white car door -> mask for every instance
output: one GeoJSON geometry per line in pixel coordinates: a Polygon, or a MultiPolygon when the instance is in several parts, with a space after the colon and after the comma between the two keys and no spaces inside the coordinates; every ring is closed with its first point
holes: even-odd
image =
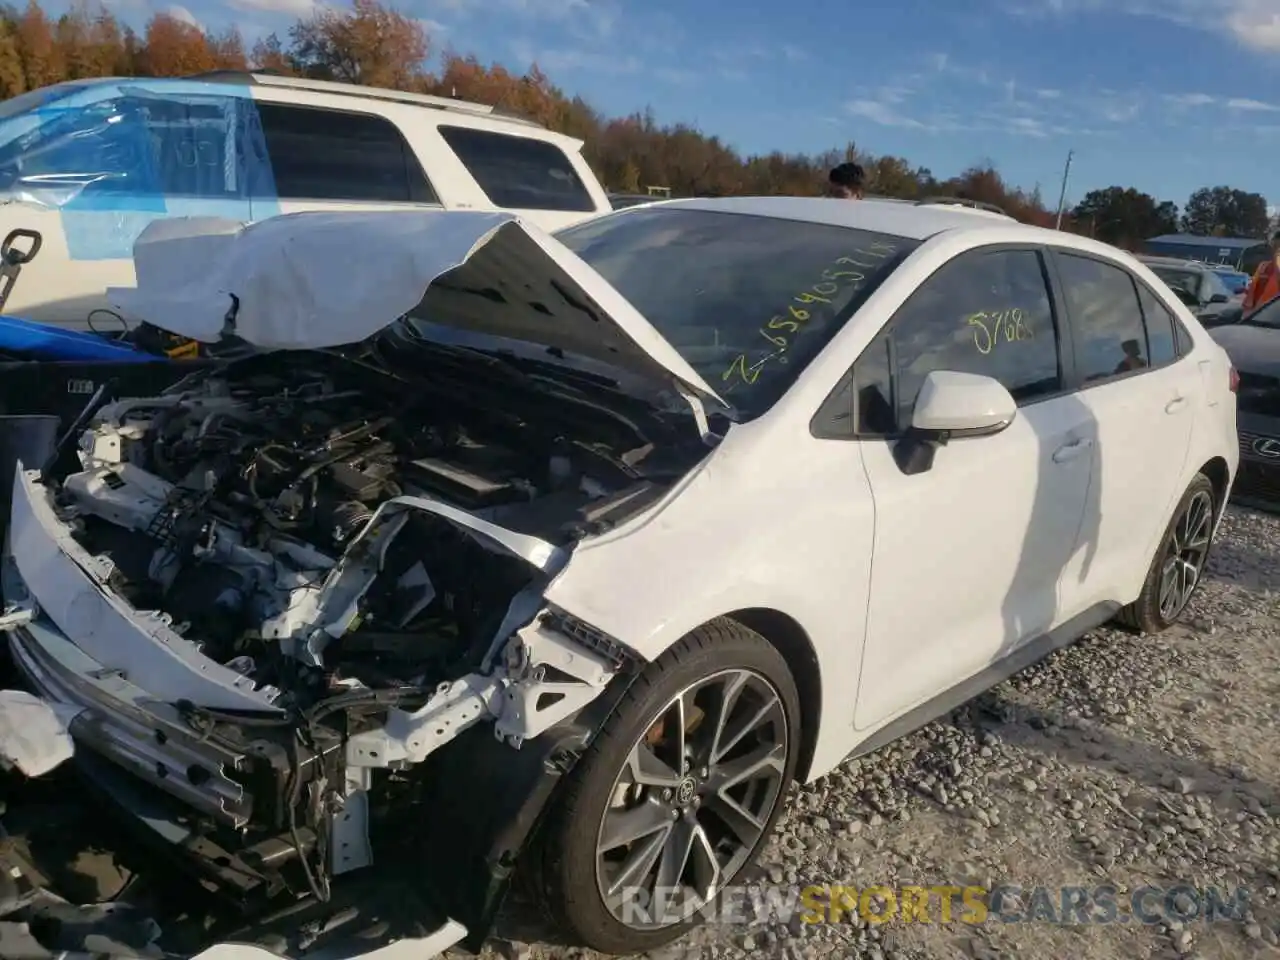
{"type": "Polygon", "coordinates": [[[1086,500],[1095,432],[1088,410],[1066,386],[1044,260],[1038,249],[1002,247],[966,252],[943,266],[910,297],[855,365],[862,456],[875,505],[875,534],[867,630],[854,722],[858,730],[877,726],[942,693],[1065,619],[1057,584],[1074,550],[1086,500]],[[917,390],[929,372],[942,369],[990,375],[1009,388],[1020,407],[1012,426],[992,437],[955,440],[939,449],[931,470],[906,476],[893,457],[896,436],[908,425],[917,390]]]}
{"type": "Polygon", "coordinates": [[[1081,605],[1108,600],[1120,602],[1136,594],[1152,560],[1155,543],[1164,530],[1184,489],[1187,459],[1196,412],[1203,399],[1203,383],[1195,362],[1178,356],[1179,337],[1175,335],[1174,318],[1149,288],[1120,265],[1073,251],[1056,250],[1054,257],[1075,341],[1075,365],[1081,386],[1079,397],[1100,427],[1091,483],[1098,493],[1090,501],[1091,514],[1083,519],[1081,548],[1064,583],[1081,605]]]}

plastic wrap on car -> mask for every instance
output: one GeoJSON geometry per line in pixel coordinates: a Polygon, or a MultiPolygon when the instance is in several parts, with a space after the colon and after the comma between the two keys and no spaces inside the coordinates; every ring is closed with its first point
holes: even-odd
{"type": "Polygon", "coordinates": [[[137,236],[154,219],[179,216],[214,216],[254,221],[280,213],[280,205],[251,84],[194,80],[140,80],[134,79],[69,85],[69,93],[49,97],[31,109],[0,119],[0,201],[26,203],[59,210],[70,260],[130,259],[137,236]],[[182,130],[182,135],[163,139],[163,129],[182,130]]]}

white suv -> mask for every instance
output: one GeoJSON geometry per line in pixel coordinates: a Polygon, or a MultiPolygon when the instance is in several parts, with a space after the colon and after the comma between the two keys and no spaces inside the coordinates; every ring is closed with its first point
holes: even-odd
{"type": "Polygon", "coordinates": [[[39,89],[0,103],[0,237],[17,228],[37,231],[44,239],[39,255],[24,269],[3,312],[43,322],[83,326],[91,311],[105,307],[105,287],[132,284],[132,245],[145,224],[159,217],[202,215],[249,221],[301,210],[367,210],[415,206],[465,210],[511,210],[546,229],[556,229],[612,209],[605,193],[581,154],[582,142],[488,106],[427,95],[262,74],[221,72],[184,79],[142,78],[74,81],[39,89]]]}
{"type": "Polygon", "coordinates": [[[161,397],[120,399],[97,408],[68,463],[16,475],[4,585],[14,661],[100,768],[219,826],[188,854],[214,876],[211,857],[255,889],[348,888],[371,875],[422,894],[425,956],[463,937],[482,942],[515,863],[573,938],[603,952],[643,954],[686,931],[764,845],[791,780],[809,781],[919,725],[1111,618],[1157,632],[1180,617],[1199,581],[1237,466],[1234,376],[1225,354],[1152,272],[1120,250],[990,213],[930,205],[771,198],[679,201],[630,208],[550,235],[509,215],[453,212],[288,215],[248,225],[158,221],[138,243],[138,288],[116,296],[149,321],[202,341],[228,330],[267,351],[195,373],[161,397]]]}

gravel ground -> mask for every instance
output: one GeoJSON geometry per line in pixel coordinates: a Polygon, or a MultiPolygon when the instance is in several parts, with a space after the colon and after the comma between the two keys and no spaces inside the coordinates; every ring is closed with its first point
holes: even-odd
{"type": "MultiPolygon", "coordinates": [[[[940,922],[936,899],[928,922],[808,924],[765,909],[755,920],[709,924],[651,960],[728,960],[759,952],[792,960],[833,956],[890,960],[1088,956],[1093,959],[1280,957],[1280,751],[1276,747],[1280,692],[1280,518],[1229,509],[1207,576],[1182,626],[1153,638],[1103,628],[994,689],[955,713],[867,758],[847,763],[814,785],[793,788],[781,826],[761,862],[758,882],[802,887],[811,884],[1021,886],[1027,899],[1005,897],[1004,912],[1034,909],[1034,887],[1051,888],[1055,908],[1061,887],[1115,886],[1123,914],[1133,892],[1152,884],[1173,903],[1159,923],[940,922]],[[1235,920],[1176,919],[1194,913],[1195,900],[1176,887],[1249,889],[1248,909],[1235,920]]],[[[593,960],[590,952],[543,943],[517,903],[486,956],[531,960],[593,960]]]]}

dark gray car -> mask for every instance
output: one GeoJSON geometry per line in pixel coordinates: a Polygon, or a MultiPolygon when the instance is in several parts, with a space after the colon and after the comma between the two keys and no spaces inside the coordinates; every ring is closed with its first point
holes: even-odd
{"type": "Polygon", "coordinates": [[[1208,265],[1194,261],[1155,257],[1139,257],[1141,261],[1167,285],[1190,308],[1202,325],[1210,327],[1237,322],[1241,318],[1242,310],[1241,301],[1234,296],[1217,273],[1208,265]]]}
{"type": "Polygon", "coordinates": [[[1244,504],[1280,512],[1280,298],[1275,298],[1237,322],[1213,329],[1210,334],[1228,353],[1239,376],[1237,413],[1240,448],[1240,463],[1231,498],[1244,504]]]}

